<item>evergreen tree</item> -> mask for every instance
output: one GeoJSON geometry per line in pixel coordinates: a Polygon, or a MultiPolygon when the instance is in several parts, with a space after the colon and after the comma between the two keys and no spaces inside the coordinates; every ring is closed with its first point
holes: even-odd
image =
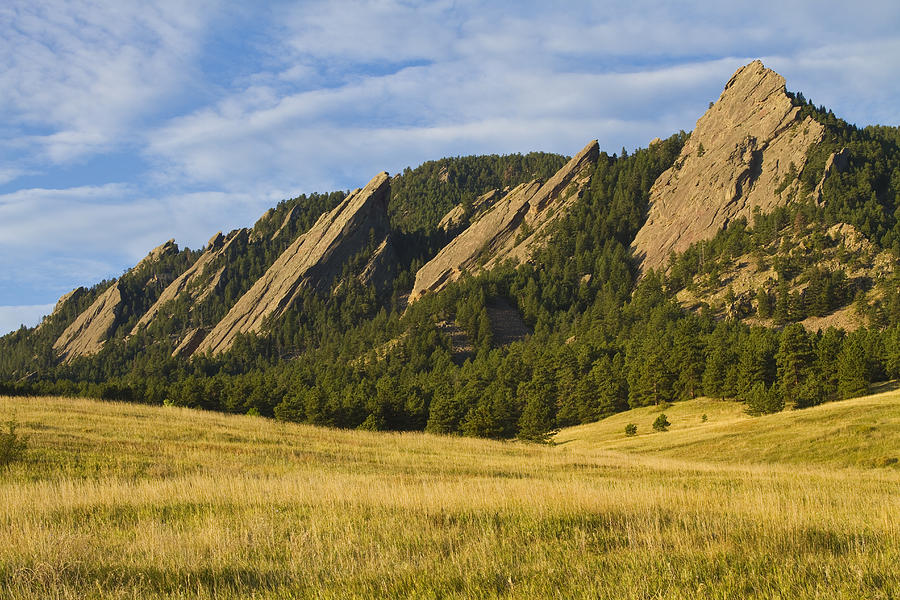
{"type": "Polygon", "coordinates": [[[845,399],[861,396],[867,393],[869,385],[869,371],[866,359],[865,350],[860,335],[852,335],[846,339],[837,359],[838,394],[840,398],[845,399]]]}
{"type": "Polygon", "coordinates": [[[808,334],[801,324],[791,324],[782,331],[779,347],[776,356],[777,374],[781,397],[785,403],[794,401],[798,391],[805,382],[814,358],[808,334]]]}

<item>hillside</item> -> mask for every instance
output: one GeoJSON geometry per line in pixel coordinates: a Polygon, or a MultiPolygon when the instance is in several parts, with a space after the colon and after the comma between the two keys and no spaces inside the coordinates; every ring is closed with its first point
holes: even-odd
{"type": "Polygon", "coordinates": [[[900,468],[900,395],[895,384],[888,387],[893,390],[841,402],[821,405],[802,411],[791,411],[757,417],[747,416],[744,405],[733,401],[699,398],[662,407],[642,407],[611,416],[598,422],[564,429],[553,438],[557,444],[577,452],[594,451],[614,451],[717,463],[818,465],[830,467],[877,467],[900,468]],[[660,414],[665,414],[671,425],[667,432],[655,432],[651,426],[660,414]],[[625,426],[631,423],[637,425],[638,435],[630,437],[625,435],[625,426]]]}
{"type": "Polygon", "coordinates": [[[357,191],[297,196],[267,211],[253,227],[213,236],[206,247],[192,252],[168,241],[118,279],[76,289],[40,326],[0,337],[0,393],[77,395],[247,413],[326,426],[544,440],[556,428],[588,423],[627,409],[704,397],[735,398],[758,415],[856,397],[874,383],[900,377],[900,127],[856,127],[787,88],[785,79],[756,60],[724,78],[723,94],[708,107],[700,106],[694,132],[679,132],[632,151],[604,152],[602,141],[591,141],[571,157],[540,153],[444,158],[393,174],[362,175],[357,191]]]}
{"type": "MultiPolygon", "coordinates": [[[[887,598],[900,593],[896,569],[900,531],[897,464],[883,461],[887,444],[896,452],[900,417],[900,393],[896,392],[752,420],[703,400],[671,408],[673,430],[617,443],[615,419],[560,433],[573,441],[553,447],[412,433],[349,432],[211,412],[67,398],[0,398],[0,415],[15,414],[29,440],[26,458],[0,474],[0,567],[0,596],[20,598],[209,598],[360,597],[529,598],[561,595],[572,598],[887,598]],[[840,443],[867,440],[866,424],[885,436],[882,446],[859,444],[851,467],[805,454],[759,456],[774,441],[772,425],[781,419],[800,435],[826,442],[831,429],[853,422],[840,443]],[[726,459],[721,442],[728,439],[756,455],[726,459]],[[684,422],[708,411],[710,436],[684,422]],[[875,405],[884,409],[870,420],[858,413],[875,405]]],[[[641,409],[632,418],[642,426],[652,409],[641,409]]]]}

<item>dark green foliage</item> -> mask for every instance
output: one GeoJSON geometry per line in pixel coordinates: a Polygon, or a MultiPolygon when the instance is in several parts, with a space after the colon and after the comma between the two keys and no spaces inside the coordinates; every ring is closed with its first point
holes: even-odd
{"type": "Polygon", "coordinates": [[[625,430],[625,434],[630,437],[636,435],[637,433],[637,425],[633,423],[631,423],[626,425],[625,430]]]}
{"type": "Polygon", "coordinates": [[[28,438],[19,434],[17,430],[19,425],[14,417],[6,422],[6,431],[0,432],[0,469],[7,469],[12,463],[21,459],[26,451],[28,438]]]}
{"type": "MultiPolygon", "coordinates": [[[[628,248],[646,216],[650,188],[661,172],[672,165],[687,136],[681,133],[649,148],[616,155],[602,153],[584,195],[555,225],[550,243],[527,264],[503,266],[460,281],[402,311],[401,295],[410,289],[416,270],[450,239],[436,224],[447,210],[490,189],[550,175],[565,159],[554,155],[456,158],[427,163],[392,180],[391,221],[399,258],[398,274],[388,289],[376,292],[352,276],[367,258],[366,250],[350,261],[334,294],[299,293],[291,311],[256,335],[241,336],[230,351],[218,357],[198,356],[189,361],[171,358],[171,350],[186,328],[215,323],[299,233],[345,196],[340,192],[288,200],[255,225],[252,237],[223,275],[222,293],[194,307],[173,303],[158,328],[124,339],[130,325],[160,291],[154,288],[143,299],[137,290],[146,273],[122,278],[130,298],[128,312],[114,338],[96,357],[58,366],[50,346],[61,330],[112,282],[91,289],[38,332],[24,329],[0,339],[0,393],[47,393],[84,395],[263,415],[326,426],[380,430],[411,430],[546,442],[557,428],[593,421],[634,406],[658,405],[702,395],[743,400],[754,415],[780,411],[787,401],[797,408],[864,392],[869,381],[900,376],[900,283],[900,278],[867,284],[878,286],[865,308],[874,327],[846,337],[834,330],[809,335],[796,321],[846,305],[863,283],[849,280],[844,270],[823,267],[822,251],[839,252],[821,232],[828,223],[827,210],[802,202],[747,221],[738,218],[717,236],[674,257],[668,274],[647,273],[638,281],[628,248]],[[769,281],[754,293],[758,315],[785,326],[782,331],[751,326],[704,309],[692,314],[672,298],[679,289],[722,285],[719,278],[735,258],[746,255],[779,273],[779,284],[769,281]],[[534,335],[498,348],[488,310],[500,303],[517,309],[534,335]],[[437,323],[451,323],[464,332],[472,348],[460,352],[437,323]],[[287,233],[272,237],[290,213],[287,233]]],[[[198,254],[185,252],[171,259],[170,273],[181,272],[198,254]]]]}
{"type": "Polygon", "coordinates": [[[747,412],[752,415],[771,414],[783,410],[785,406],[783,396],[775,389],[775,385],[768,389],[763,383],[757,383],[752,387],[746,400],[747,412]]]}
{"type": "Polygon", "coordinates": [[[667,419],[665,413],[661,413],[655,420],[652,426],[655,431],[659,432],[663,432],[667,431],[671,424],[667,419]]]}
{"type": "Polygon", "coordinates": [[[784,402],[804,401],[798,398],[798,393],[807,382],[813,365],[814,357],[809,336],[803,326],[798,324],[793,324],[786,327],[782,333],[778,350],[775,356],[779,386],[779,392],[784,402]]]}

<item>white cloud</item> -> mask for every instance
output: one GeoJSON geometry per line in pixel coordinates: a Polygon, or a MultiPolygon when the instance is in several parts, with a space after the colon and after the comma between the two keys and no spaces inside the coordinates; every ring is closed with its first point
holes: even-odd
{"type": "Polygon", "coordinates": [[[195,248],[215,231],[248,225],[268,206],[296,193],[357,187],[381,170],[397,171],[445,155],[543,150],[572,154],[595,136],[609,152],[646,144],[651,138],[690,128],[737,67],[758,57],[787,77],[788,85],[854,122],[895,122],[900,80],[889,76],[900,69],[900,3],[859,2],[822,9],[821,2],[695,2],[569,3],[565,7],[543,2],[492,3],[442,0],[425,4],[390,0],[366,2],[313,1],[248,8],[228,6],[228,25],[223,29],[217,0],[103,3],[86,0],[15,0],[0,7],[0,139],[0,185],[38,170],[53,178],[52,163],[71,164],[112,149],[151,166],[150,173],[132,177],[103,173],[67,189],[27,189],[0,196],[0,303],[23,304],[119,273],[168,237],[195,248]],[[45,296],[22,298],[9,286],[24,280],[45,296]]]}
{"type": "Polygon", "coordinates": [[[54,309],[54,304],[47,304],[45,305],[0,306],[0,336],[12,331],[16,330],[22,325],[32,327],[41,322],[43,316],[48,315],[54,309]]]}
{"type": "Polygon", "coordinates": [[[192,70],[189,59],[195,52],[205,22],[201,16],[212,8],[209,1],[184,3],[169,0],[151,3],[124,1],[107,3],[84,0],[14,0],[4,7],[0,16],[7,24],[0,39],[0,112],[21,126],[21,137],[53,163],[62,163],[130,142],[132,129],[188,84],[192,70]]]}

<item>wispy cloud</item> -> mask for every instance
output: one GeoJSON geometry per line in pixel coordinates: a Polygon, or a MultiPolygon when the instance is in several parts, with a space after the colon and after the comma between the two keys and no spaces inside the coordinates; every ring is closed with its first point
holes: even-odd
{"type": "Polygon", "coordinates": [[[669,3],[640,0],[631,3],[581,2],[564,6],[533,0],[511,3],[458,0],[412,3],[399,0],[278,2],[249,7],[214,0],[104,3],[87,0],[13,0],[0,7],[0,183],[11,192],[0,196],[0,304],[39,304],[79,285],[122,273],[151,248],[169,238],[196,248],[217,230],[249,225],[269,205],[298,193],[356,187],[381,170],[395,171],[446,155],[544,150],[572,154],[595,136],[608,151],[646,145],[651,138],[690,128],[736,68],[758,56],[786,77],[789,85],[854,122],[897,124],[900,60],[900,3],[883,1],[828,6],[809,0],[669,3]],[[114,168],[116,155],[137,166],[124,174],[110,170],[64,182],[54,177],[98,155],[114,168]]]}
{"type": "Polygon", "coordinates": [[[17,124],[21,138],[34,147],[39,156],[54,163],[66,162],[133,142],[133,127],[142,124],[142,118],[157,111],[190,82],[191,62],[205,24],[203,16],[214,8],[208,0],[186,3],[167,0],[150,4],[126,0],[110,3],[81,0],[14,0],[0,8],[0,20],[6,23],[0,36],[0,109],[9,122],[17,124]]]}

